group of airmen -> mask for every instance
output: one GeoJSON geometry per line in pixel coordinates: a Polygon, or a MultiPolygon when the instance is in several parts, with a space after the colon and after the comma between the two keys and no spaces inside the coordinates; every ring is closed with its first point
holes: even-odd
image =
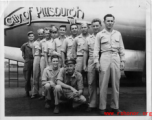
{"type": "Polygon", "coordinates": [[[54,113],[59,113],[60,109],[59,104],[61,99],[64,98],[70,102],[71,102],[73,107],[75,108],[83,104],[88,104],[86,111],[90,112],[98,108],[99,110],[99,114],[103,116],[106,109],[106,104],[108,84],[110,78],[112,86],[111,106],[111,112],[118,114],[119,110],[119,85],[121,74],[121,72],[124,68],[125,62],[125,58],[124,47],[122,37],[120,32],[112,28],[115,22],[115,18],[112,14],[108,14],[104,16],[104,20],[105,28],[101,31],[102,24],[100,19],[93,19],[91,23],[91,27],[93,31],[93,34],[89,34],[89,25],[84,22],[81,25],[81,33],[82,34],[78,35],[78,24],[71,24],[70,27],[71,36],[66,36],[67,27],[64,25],[59,26],[59,28],[53,25],[52,26],[37,30],[38,39],[34,41],[34,34],[31,30],[27,34],[28,38],[28,42],[23,44],[21,48],[22,54],[25,61],[23,71],[26,82],[25,87],[26,92],[26,96],[30,97],[30,90],[31,92],[31,99],[35,98],[40,97],[39,99],[45,99],[45,107],[50,108],[51,104],[55,104],[54,113]],[[84,94],[84,82],[87,81],[88,87],[87,89],[89,94],[87,100],[84,94]],[[39,95],[39,80],[41,80],[41,98],[39,95]],[[97,81],[99,81],[99,99],[97,96],[97,81]],[[32,89],[31,88],[31,77],[33,78],[32,89]],[[99,80],[97,79],[97,75],[99,75],[99,80]]]}

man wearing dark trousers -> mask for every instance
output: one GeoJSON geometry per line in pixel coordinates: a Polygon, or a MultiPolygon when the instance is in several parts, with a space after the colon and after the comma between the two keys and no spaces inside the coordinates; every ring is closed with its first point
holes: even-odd
{"type": "Polygon", "coordinates": [[[30,93],[29,93],[31,90],[31,76],[33,76],[33,58],[34,60],[33,56],[32,51],[34,40],[34,33],[31,31],[30,30],[27,34],[28,38],[28,42],[25,43],[21,46],[22,56],[25,62],[24,63],[23,73],[24,75],[25,81],[26,79],[25,86],[26,96],[29,97],[30,95],[30,93]]]}

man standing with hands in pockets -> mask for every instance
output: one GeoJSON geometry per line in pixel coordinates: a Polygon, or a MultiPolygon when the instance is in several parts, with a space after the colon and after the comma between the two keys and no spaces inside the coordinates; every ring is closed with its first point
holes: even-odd
{"type": "Polygon", "coordinates": [[[94,49],[94,56],[95,60],[94,61],[96,64],[96,68],[98,69],[99,73],[99,104],[100,114],[103,115],[106,109],[107,90],[108,86],[109,80],[110,77],[111,79],[112,88],[111,107],[111,111],[117,114],[117,112],[121,112],[119,109],[119,85],[121,74],[121,70],[125,69],[124,68],[125,60],[124,46],[121,34],[119,31],[113,29],[113,26],[115,22],[115,18],[113,15],[109,14],[108,14],[104,16],[104,19],[105,29],[98,33],[96,37],[94,49]],[[99,51],[101,51],[101,56],[99,61],[99,59],[99,51]]]}

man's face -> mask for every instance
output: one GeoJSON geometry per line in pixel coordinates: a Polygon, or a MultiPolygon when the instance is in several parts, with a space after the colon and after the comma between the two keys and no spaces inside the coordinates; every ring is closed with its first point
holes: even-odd
{"type": "Polygon", "coordinates": [[[34,34],[29,34],[28,39],[30,40],[28,41],[33,41],[34,39],[34,34]]]}
{"type": "Polygon", "coordinates": [[[50,39],[50,31],[49,30],[45,30],[45,37],[46,39],[50,39]]]}
{"type": "Polygon", "coordinates": [[[75,69],[75,65],[73,64],[68,64],[66,65],[68,73],[73,74],[75,69]]]}
{"type": "Polygon", "coordinates": [[[52,61],[52,66],[55,68],[57,68],[59,63],[59,59],[57,58],[53,58],[52,61]]]}
{"type": "Polygon", "coordinates": [[[58,32],[57,28],[53,27],[52,29],[51,36],[53,39],[57,38],[58,36],[58,32]]]}
{"type": "Polygon", "coordinates": [[[88,28],[87,24],[83,24],[82,26],[81,24],[81,28],[82,34],[87,34],[88,32],[88,28]]]}
{"type": "Polygon", "coordinates": [[[100,30],[100,28],[101,26],[99,22],[93,22],[92,24],[92,28],[94,33],[98,33],[100,30]]]}
{"type": "Polygon", "coordinates": [[[76,25],[72,25],[71,27],[71,31],[72,35],[75,35],[75,37],[78,33],[78,27],[76,25]]]}
{"type": "Polygon", "coordinates": [[[106,17],[105,22],[104,20],[105,26],[107,29],[112,29],[114,24],[114,22],[115,22],[113,17],[106,17]]]}
{"type": "Polygon", "coordinates": [[[64,27],[60,27],[59,30],[59,34],[61,35],[65,35],[66,33],[66,28],[64,27]]]}
{"type": "Polygon", "coordinates": [[[41,41],[43,39],[44,35],[44,33],[43,32],[39,32],[38,35],[38,36],[40,39],[41,41]]]}

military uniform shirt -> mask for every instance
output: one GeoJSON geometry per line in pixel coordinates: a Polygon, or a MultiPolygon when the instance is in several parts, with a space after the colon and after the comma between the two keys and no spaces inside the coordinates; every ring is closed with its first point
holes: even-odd
{"type": "Polygon", "coordinates": [[[34,59],[33,56],[32,49],[29,44],[28,42],[26,43],[24,43],[21,47],[21,51],[24,53],[22,55],[25,61],[26,62],[27,62],[32,59],[34,59]]]}
{"type": "Polygon", "coordinates": [[[66,84],[71,86],[75,88],[77,90],[83,90],[84,86],[83,88],[83,82],[81,73],[80,73],[76,71],[74,73],[71,77],[67,72],[65,68],[61,68],[59,73],[57,77],[57,80],[59,80],[66,84]]]}
{"type": "Polygon", "coordinates": [[[66,53],[67,58],[70,57],[71,57],[71,52],[73,43],[75,38],[74,38],[71,36],[70,36],[66,38],[63,43],[61,50],[62,52],[66,53]]]}
{"type": "Polygon", "coordinates": [[[42,50],[41,55],[44,56],[44,51],[46,44],[46,39],[44,37],[44,39],[40,41],[40,45],[41,49],[42,50]]]}
{"type": "Polygon", "coordinates": [[[55,52],[55,43],[53,39],[46,41],[46,45],[44,49],[44,52],[48,53],[48,57],[49,56],[53,53],[54,50],[55,52]]]}
{"type": "Polygon", "coordinates": [[[65,39],[62,39],[59,37],[54,40],[55,44],[55,48],[57,52],[61,54],[61,49],[63,42],[66,38],[65,36],[65,39]]]}
{"type": "Polygon", "coordinates": [[[35,51],[34,55],[41,55],[40,51],[41,49],[40,42],[41,41],[37,40],[33,43],[33,47],[35,51]]]}
{"type": "Polygon", "coordinates": [[[93,34],[88,37],[84,46],[84,50],[89,52],[89,57],[93,57],[94,48],[95,38],[96,38],[94,34],[93,34]]]}
{"type": "Polygon", "coordinates": [[[122,39],[121,33],[119,31],[113,30],[112,33],[109,33],[107,30],[103,29],[102,31],[98,33],[96,37],[94,49],[94,53],[95,63],[98,62],[99,56],[99,52],[100,50],[102,54],[104,52],[111,51],[117,53],[120,55],[120,59],[121,61],[125,61],[124,45],[122,39]]]}
{"type": "Polygon", "coordinates": [[[88,39],[90,35],[86,36],[86,38],[82,36],[84,35],[81,34],[75,38],[72,48],[72,54],[75,59],[77,55],[83,55],[84,53],[84,51],[83,51],[86,41],[87,37],[88,39]]]}
{"type": "Polygon", "coordinates": [[[53,70],[52,66],[49,66],[45,68],[42,76],[42,82],[51,81],[55,83],[57,75],[58,75],[59,71],[59,69],[55,71],[53,70]]]}

